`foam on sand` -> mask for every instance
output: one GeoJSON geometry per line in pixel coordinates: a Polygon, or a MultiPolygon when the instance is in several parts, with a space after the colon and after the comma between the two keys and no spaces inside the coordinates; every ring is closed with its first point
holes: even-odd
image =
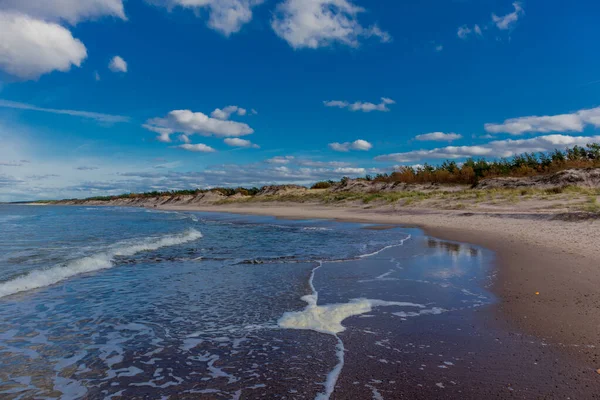
{"type": "Polygon", "coordinates": [[[114,267],[114,258],[120,256],[131,256],[144,251],[152,251],[164,247],[174,246],[194,241],[203,236],[199,231],[191,229],[183,233],[158,237],[151,237],[143,239],[137,239],[134,243],[130,241],[118,243],[104,252],[70,261],[47,269],[35,270],[5,282],[0,283],[0,298],[21,292],[52,285],[69,278],[77,275],[114,267]]]}
{"type": "MultiPolygon", "coordinates": [[[[407,307],[419,309],[426,309],[424,305],[415,303],[386,301],[361,298],[352,300],[346,303],[318,306],[318,292],[313,284],[316,271],[323,266],[323,262],[319,262],[317,266],[312,270],[309,280],[309,284],[312,293],[301,298],[308,304],[304,310],[295,312],[286,312],[278,321],[279,328],[309,330],[332,335],[337,339],[336,352],[338,363],[329,373],[323,385],[325,390],[316,396],[315,400],[328,400],[333,392],[344,365],[344,356],[345,350],[343,342],[337,334],[346,330],[342,323],[348,317],[369,313],[373,308],[388,306],[407,307]]],[[[402,245],[411,236],[407,236],[400,244],[386,247],[376,252],[360,257],[363,258],[378,254],[385,249],[402,245]]]]}
{"type": "Polygon", "coordinates": [[[354,299],[347,303],[320,306],[316,305],[316,301],[313,302],[313,295],[309,295],[302,298],[309,304],[303,311],[295,312],[287,312],[279,319],[279,326],[283,328],[292,329],[306,329],[329,334],[335,335],[345,330],[342,322],[349,317],[363,314],[371,312],[374,307],[394,306],[405,307],[411,307],[423,309],[424,305],[406,302],[395,302],[367,299],[354,299]]]}

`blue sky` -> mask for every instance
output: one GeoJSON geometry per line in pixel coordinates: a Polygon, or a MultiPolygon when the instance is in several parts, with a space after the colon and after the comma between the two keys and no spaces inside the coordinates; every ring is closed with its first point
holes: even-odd
{"type": "Polygon", "coordinates": [[[501,157],[524,151],[542,151],[600,140],[600,53],[598,48],[600,4],[589,0],[570,5],[558,0],[513,2],[502,0],[379,0],[77,0],[0,0],[0,201],[45,198],[82,197],[131,191],[285,183],[309,184],[318,180],[393,171],[394,166],[441,162],[444,158],[501,157]]]}

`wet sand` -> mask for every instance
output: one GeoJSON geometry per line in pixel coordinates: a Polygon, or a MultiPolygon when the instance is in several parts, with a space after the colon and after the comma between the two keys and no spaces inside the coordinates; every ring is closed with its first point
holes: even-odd
{"type": "MultiPolygon", "coordinates": [[[[454,379],[475,377],[471,395],[461,398],[478,398],[487,397],[507,398],[512,396],[511,384],[520,380],[522,389],[527,387],[526,379],[535,379],[538,383],[532,393],[521,390],[519,398],[600,398],[600,375],[596,371],[600,366],[600,256],[597,246],[600,242],[600,220],[572,222],[539,218],[534,215],[493,215],[452,212],[427,212],[409,215],[387,210],[371,210],[303,205],[265,205],[237,205],[198,207],[162,207],[166,209],[227,212],[277,216],[285,218],[319,218],[385,224],[401,224],[422,227],[428,235],[443,239],[476,244],[494,251],[497,255],[496,276],[491,289],[501,300],[495,305],[486,307],[477,313],[477,322],[468,321],[476,330],[485,328],[490,332],[497,332],[497,338],[463,341],[461,352],[472,352],[472,347],[477,346],[486,349],[470,368],[457,371],[454,379]],[[498,376],[502,377],[500,385],[487,385],[482,382],[498,380],[498,376]],[[535,342],[540,345],[522,347],[519,343],[535,342]],[[548,388],[544,391],[539,388],[540,380],[548,388]],[[505,391],[499,391],[498,387],[506,387],[505,391]],[[496,348],[495,343],[504,344],[496,348]]],[[[390,398],[460,398],[459,394],[449,390],[437,392],[417,387],[410,395],[390,398]]],[[[431,336],[443,342],[449,329],[432,328],[431,336]]],[[[359,348],[366,345],[359,336],[349,341],[359,348]]],[[[350,377],[350,372],[346,370],[340,380],[340,384],[350,377]]],[[[405,379],[418,385],[417,380],[408,373],[405,379]]],[[[349,390],[348,397],[337,391],[336,398],[352,398],[349,390]]],[[[414,355],[408,354],[403,362],[414,361],[414,355]]],[[[345,382],[343,386],[347,388],[353,382],[345,382]]],[[[401,341],[410,341],[410,334],[401,341]]],[[[397,335],[405,335],[404,330],[397,335]]]]}

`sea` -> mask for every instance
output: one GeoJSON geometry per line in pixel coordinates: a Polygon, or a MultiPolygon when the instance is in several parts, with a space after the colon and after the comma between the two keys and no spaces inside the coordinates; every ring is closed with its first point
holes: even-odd
{"type": "Polygon", "coordinates": [[[460,381],[451,374],[454,368],[464,369],[470,344],[479,333],[469,331],[473,315],[496,301],[489,289],[493,276],[494,253],[473,245],[439,240],[416,228],[318,220],[289,220],[260,216],[111,207],[0,205],[0,399],[268,399],[401,398],[406,388],[440,394],[460,381]]]}

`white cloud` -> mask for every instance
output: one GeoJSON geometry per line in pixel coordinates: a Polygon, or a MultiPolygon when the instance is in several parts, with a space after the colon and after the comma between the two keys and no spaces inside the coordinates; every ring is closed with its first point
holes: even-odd
{"type": "Polygon", "coordinates": [[[147,124],[142,125],[142,127],[146,129],[154,132],[159,134],[159,136],[155,139],[158,141],[165,143],[169,143],[172,141],[170,137],[171,134],[174,133],[171,129],[159,127],[160,126],[155,126],[147,124]]]}
{"type": "Polygon", "coordinates": [[[482,36],[483,34],[481,29],[479,25],[475,24],[472,29],[468,26],[464,25],[458,28],[457,35],[459,38],[463,39],[467,39],[471,34],[475,34],[477,36],[482,36]]]}
{"type": "Polygon", "coordinates": [[[582,110],[569,114],[565,114],[550,116],[532,116],[508,119],[501,124],[491,123],[485,124],[485,130],[490,133],[508,133],[513,135],[517,135],[530,132],[544,133],[559,132],[582,132],[586,125],[591,125],[597,128],[600,127],[600,107],[582,110]]]}
{"type": "Polygon", "coordinates": [[[211,147],[204,144],[191,144],[187,143],[182,145],[176,146],[178,147],[185,150],[193,152],[198,152],[209,153],[217,151],[211,147]]]}
{"type": "Polygon", "coordinates": [[[109,63],[108,68],[113,72],[120,72],[125,73],[128,71],[128,67],[127,63],[122,57],[118,56],[114,56],[109,63]]]}
{"type": "Polygon", "coordinates": [[[520,2],[513,2],[514,11],[513,12],[503,16],[499,17],[495,14],[492,14],[492,19],[498,29],[502,30],[506,30],[510,29],[515,25],[519,18],[525,14],[520,2]]]}
{"type": "Polygon", "coordinates": [[[339,168],[335,168],[334,172],[343,174],[354,175],[364,175],[366,172],[365,168],[358,168],[346,167],[343,167],[339,168]]]}
{"type": "Polygon", "coordinates": [[[359,139],[353,142],[337,143],[330,143],[329,146],[332,150],[340,152],[347,152],[351,150],[368,151],[373,147],[372,144],[364,140],[359,139]]]}
{"type": "Polygon", "coordinates": [[[380,103],[376,104],[368,102],[359,102],[350,103],[346,101],[332,100],[334,101],[325,101],[323,102],[326,107],[346,108],[352,111],[358,111],[367,112],[376,111],[387,112],[391,110],[388,107],[388,105],[395,104],[395,101],[389,98],[382,97],[380,103]]]}
{"type": "Polygon", "coordinates": [[[252,148],[260,148],[258,145],[254,144],[248,140],[246,140],[238,138],[226,138],[225,140],[224,138],[224,143],[228,145],[233,147],[252,148]]]}
{"type": "Polygon", "coordinates": [[[277,6],[271,25],[277,35],[288,42],[293,48],[310,48],[314,49],[331,45],[337,43],[353,47],[358,47],[360,38],[378,37],[382,43],[392,41],[389,33],[383,31],[376,25],[366,28],[359,23],[357,18],[359,14],[366,10],[353,4],[352,0],[285,0],[277,6]]]}
{"type": "Polygon", "coordinates": [[[277,156],[270,159],[264,161],[270,164],[287,164],[291,162],[295,158],[292,156],[277,156]]]}
{"type": "Polygon", "coordinates": [[[302,166],[313,167],[321,167],[319,168],[328,167],[337,167],[335,168],[343,167],[347,167],[352,165],[353,164],[347,162],[333,161],[325,161],[303,160],[297,160],[296,159],[295,164],[302,166]]]}
{"type": "Polygon", "coordinates": [[[0,9],[0,68],[9,74],[24,79],[36,79],[40,76],[56,70],[63,72],[69,71],[72,66],[80,67],[87,56],[87,51],[82,42],[74,38],[69,30],[55,23],[38,20],[24,14],[2,11],[0,9]]]}
{"type": "Polygon", "coordinates": [[[551,151],[555,149],[563,149],[570,146],[578,145],[583,146],[589,143],[600,142],[600,136],[587,137],[583,136],[553,135],[547,135],[529,139],[514,140],[510,139],[505,140],[493,141],[486,144],[475,146],[451,146],[429,150],[420,150],[379,156],[375,158],[378,161],[409,162],[414,162],[431,159],[453,159],[473,157],[509,157],[526,152],[540,152],[551,151]]]}
{"type": "Polygon", "coordinates": [[[214,118],[208,116],[200,112],[193,112],[189,110],[175,110],[168,113],[167,117],[161,118],[154,118],[147,121],[143,126],[146,129],[159,133],[163,137],[168,138],[170,134],[176,133],[182,133],[187,135],[198,134],[203,136],[230,137],[237,137],[251,134],[255,132],[251,127],[244,123],[214,118]]]}
{"type": "Polygon", "coordinates": [[[459,27],[457,33],[458,37],[462,39],[466,39],[472,32],[472,30],[466,25],[462,25],[464,26],[459,27]]]}
{"type": "Polygon", "coordinates": [[[414,138],[419,141],[451,141],[456,140],[462,138],[462,135],[454,133],[433,132],[430,133],[418,135],[414,138]]]}
{"type": "MultiPolygon", "coordinates": [[[[52,153],[47,160],[40,152],[37,143],[24,141],[28,133],[17,126],[4,126],[0,123],[0,160],[7,162],[23,163],[22,167],[6,167],[0,174],[0,201],[11,201],[41,199],[79,198],[106,195],[117,195],[122,193],[207,188],[220,186],[233,187],[243,186],[248,187],[276,184],[291,183],[309,186],[320,180],[339,179],[345,175],[352,177],[351,173],[336,172],[335,168],[341,168],[348,165],[325,165],[313,168],[302,165],[294,159],[290,164],[272,164],[261,162],[246,164],[222,164],[204,168],[196,168],[189,172],[179,172],[172,168],[184,168],[188,164],[169,163],[163,159],[149,159],[144,162],[140,160],[134,161],[130,158],[107,154],[101,158],[92,158],[68,152],[58,159],[52,153]],[[75,170],[76,166],[95,166],[99,169],[85,171],[75,170]],[[20,160],[30,159],[30,164],[20,160]]],[[[366,173],[376,173],[374,169],[368,168],[366,173]]],[[[210,156],[211,153],[195,153],[199,156],[203,155],[210,156]]],[[[360,171],[359,176],[365,174],[360,171]]]]}
{"type": "Polygon", "coordinates": [[[0,99],[0,107],[35,111],[67,115],[85,118],[93,119],[99,122],[108,123],[129,122],[129,117],[92,112],[63,109],[57,109],[38,107],[33,105],[5,100],[0,99]]]}
{"type": "Polygon", "coordinates": [[[57,22],[64,21],[74,25],[83,20],[95,19],[104,16],[113,16],[125,20],[127,19],[125,14],[122,0],[0,0],[0,10],[22,13],[37,19],[41,20],[57,22]]]}
{"type": "Polygon", "coordinates": [[[335,100],[331,101],[324,101],[324,105],[327,107],[331,107],[346,108],[348,107],[350,103],[346,101],[342,101],[335,100]]]}
{"type": "Polygon", "coordinates": [[[187,135],[182,134],[178,136],[179,141],[185,143],[190,143],[191,141],[187,135]]]}
{"type": "Polygon", "coordinates": [[[233,113],[235,113],[240,116],[244,116],[247,114],[247,110],[238,106],[232,105],[233,106],[228,106],[222,109],[216,108],[211,114],[212,117],[222,120],[228,120],[233,113]]]}
{"type": "Polygon", "coordinates": [[[98,72],[96,70],[94,73],[94,77],[95,81],[100,81],[101,79],[101,78],[98,72]]]}
{"type": "Polygon", "coordinates": [[[204,8],[208,9],[209,15],[208,26],[226,36],[239,32],[243,25],[251,21],[253,16],[252,9],[257,6],[263,3],[263,0],[146,0],[152,3],[165,6],[170,9],[179,6],[185,8],[189,8],[197,11],[204,8]]]}
{"type": "Polygon", "coordinates": [[[444,49],[443,45],[436,45],[434,49],[435,49],[436,52],[440,52],[443,51],[443,47],[444,49]]]}

